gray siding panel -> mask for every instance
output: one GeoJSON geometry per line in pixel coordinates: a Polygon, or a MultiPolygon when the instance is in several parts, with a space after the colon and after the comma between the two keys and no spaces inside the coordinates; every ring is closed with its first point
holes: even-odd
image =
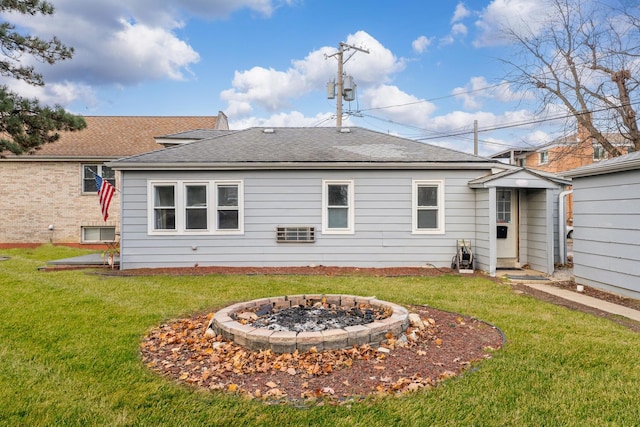
{"type": "Polygon", "coordinates": [[[602,175],[574,178],[574,273],[576,282],[617,292],[637,298],[640,294],[640,170],[634,170],[602,175]]]}
{"type": "Polygon", "coordinates": [[[474,258],[477,268],[485,271],[489,271],[490,265],[490,247],[488,230],[490,221],[489,216],[489,189],[477,189],[475,201],[476,209],[476,216],[474,220],[476,225],[476,229],[475,240],[472,244],[472,249],[474,253],[474,258]]]}
{"type": "Polygon", "coordinates": [[[199,265],[262,266],[326,265],[376,267],[389,266],[423,266],[429,264],[439,267],[448,267],[456,251],[456,239],[473,239],[476,234],[475,191],[467,187],[468,181],[481,175],[483,171],[280,171],[226,172],[189,171],[145,172],[123,171],[123,178],[126,182],[123,207],[122,238],[122,268],[162,267],[199,265]],[[244,187],[244,235],[207,235],[151,236],[147,234],[147,179],[161,180],[165,179],[242,180],[244,187]],[[321,233],[323,179],[353,180],[355,193],[355,233],[345,235],[321,233]],[[412,180],[445,180],[445,234],[412,234],[412,180]],[[277,243],[275,239],[275,227],[284,225],[308,225],[317,227],[316,243],[277,243]]]}
{"type": "Polygon", "coordinates": [[[547,271],[547,224],[546,201],[546,190],[530,190],[527,194],[527,257],[525,263],[529,264],[532,269],[547,273],[552,273],[547,271]]]}

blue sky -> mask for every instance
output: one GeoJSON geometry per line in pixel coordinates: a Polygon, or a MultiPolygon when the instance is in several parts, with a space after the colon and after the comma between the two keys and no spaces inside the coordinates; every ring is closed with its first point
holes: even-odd
{"type": "Polygon", "coordinates": [[[52,0],[57,13],[52,17],[4,16],[27,32],[47,38],[55,35],[77,51],[73,59],[50,66],[34,62],[48,83],[43,89],[4,80],[9,87],[27,96],[39,97],[44,104],[59,104],[75,113],[85,115],[217,115],[218,110],[226,112],[233,130],[254,126],[335,126],[336,103],[326,97],[326,82],[336,78],[337,60],[327,56],[336,52],[340,41],[369,50],[369,54],[357,52],[345,63],[345,71],[357,85],[357,100],[343,105],[345,126],[359,126],[472,152],[472,134],[456,135],[471,130],[476,119],[480,130],[480,154],[489,154],[506,148],[550,142],[560,127],[538,125],[510,127],[497,131],[484,130],[536,119],[536,102],[503,82],[506,70],[499,59],[512,56],[514,47],[504,43],[496,30],[502,22],[529,22],[542,15],[545,0],[408,0],[404,1],[264,0],[86,0],[52,0]]]}

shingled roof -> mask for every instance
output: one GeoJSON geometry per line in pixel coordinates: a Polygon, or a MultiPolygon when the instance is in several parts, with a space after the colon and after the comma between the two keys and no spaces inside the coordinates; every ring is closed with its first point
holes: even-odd
{"type": "MultiPolygon", "coordinates": [[[[54,143],[46,144],[39,149],[20,157],[39,158],[97,158],[114,159],[156,150],[164,148],[155,141],[154,137],[197,129],[214,129],[216,122],[216,116],[84,116],[87,126],[84,130],[75,132],[61,132],[59,140],[54,143]]],[[[16,158],[10,154],[6,156],[16,158]]]]}
{"type": "Polygon", "coordinates": [[[445,148],[398,137],[361,128],[341,128],[316,127],[318,128],[253,128],[237,131],[171,148],[126,158],[110,163],[113,167],[123,169],[151,168],[238,167],[254,167],[274,165],[319,164],[357,163],[370,165],[375,164],[404,163],[408,164],[425,163],[465,163],[483,167],[496,164],[485,158],[445,148]]]}

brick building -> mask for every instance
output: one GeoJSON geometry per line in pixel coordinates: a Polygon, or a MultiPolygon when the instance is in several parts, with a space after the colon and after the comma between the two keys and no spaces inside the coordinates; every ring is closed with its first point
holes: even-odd
{"type": "Polygon", "coordinates": [[[154,138],[166,135],[196,129],[226,129],[226,117],[221,112],[218,117],[210,116],[188,117],[132,117],[92,116],[85,117],[87,128],[78,132],[62,132],[60,140],[27,154],[16,156],[10,153],[0,153],[0,243],[97,243],[114,240],[119,229],[120,215],[120,194],[116,192],[109,211],[109,219],[105,222],[102,217],[92,172],[96,172],[119,187],[119,178],[114,171],[103,165],[107,161],[164,148],[154,138]]]}
{"type": "MultiPolygon", "coordinates": [[[[591,137],[588,131],[578,126],[577,133],[531,148],[523,148],[504,150],[489,157],[493,159],[505,159],[511,164],[551,173],[562,176],[563,172],[595,163],[608,158],[608,155],[602,146],[591,137]]],[[[608,135],[611,141],[618,146],[622,147],[623,154],[633,151],[620,134],[608,135]]],[[[573,220],[573,209],[572,194],[567,197],[566,215],[567,224],[571,225],[573,220]]]]}

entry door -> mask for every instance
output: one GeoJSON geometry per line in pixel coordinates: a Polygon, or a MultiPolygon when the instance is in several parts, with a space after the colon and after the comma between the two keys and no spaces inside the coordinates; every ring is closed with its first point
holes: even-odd
{"type": "Polygon", "coordinates": [[[518,209],[517,190],[513,189],[496,189],[496,218],[497,230],[496,234],[497,240],[497,267],[502,268],[514,268],[519,267],[518,260],[518,209]]]}

